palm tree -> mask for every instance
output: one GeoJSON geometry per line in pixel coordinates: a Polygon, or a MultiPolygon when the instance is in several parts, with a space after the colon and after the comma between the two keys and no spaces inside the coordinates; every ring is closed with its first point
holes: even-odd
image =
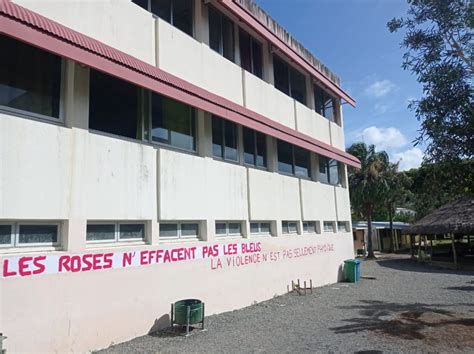
{"type": "Polygon", "coordinates": [[[383,205],[388,191],[388,185],[386,175],[390,165],[388,154],[384,151],[376,151],[374,145],[367,146],[365,143],[354,143],[348,150],[348,152],[359,159],[361,163],[361,169],[350,169],[349,174],[349,180],[350,196],[353,209],[361,214],[368,222],[367,258],[375,258],[373,250],[372,239],[372,217],[374,210],[377,205],[383,205]]]}

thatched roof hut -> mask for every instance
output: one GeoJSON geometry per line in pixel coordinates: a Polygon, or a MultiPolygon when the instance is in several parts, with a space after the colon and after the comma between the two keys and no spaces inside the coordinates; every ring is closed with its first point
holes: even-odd
{"type": "Polygon", "coordinates": [[[445,205],[434,211],[430,214],[421,219],[403,232],[409,234],[435,235],[438,234],[457,234],[474,235],[474,197],[463,198],[451,203],[445,205]]]}

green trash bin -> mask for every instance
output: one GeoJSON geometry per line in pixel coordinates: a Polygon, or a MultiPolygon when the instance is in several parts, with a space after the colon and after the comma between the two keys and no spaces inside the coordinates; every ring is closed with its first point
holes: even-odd
{"type": "Polygon", "coordinates": [[[346,281],[353,283],[357,282],[360,278],[360,261],[354,259],[344,260],[344,276],[346,281]]]}
{"type": "Polygon", "coordinates": [[[174,326],[175,324],[180,325],[186,325],[186,330],[188,336],[189,330],[190,325],[201,323],[202,329],[204,329],[204,319],[205,315],[204,310],[204,304],[201,300],[195,299],[184,299],[186,300],[181,300],[174,303],[171,308],[171,325],[174,326]]]}

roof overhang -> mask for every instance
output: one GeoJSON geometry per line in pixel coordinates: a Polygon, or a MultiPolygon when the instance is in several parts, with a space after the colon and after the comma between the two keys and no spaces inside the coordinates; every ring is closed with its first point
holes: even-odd
{"type": "Polygon", "coordinates": [[[355,157],[343,151],[283,125],[224,98],[203,89],[123,52],[18,5],[6,0],[0,0],[0,33],[12,37],[29,44],[129,82],[136,85],[177,100],[221,117],[324,156],[331,158],[353,167],[360,168],[360,161],[355,157]]]}
{"type": "Polygon", "coordinates": [[[242,5],[234,0],[219,0],[220,3],[228,10],[244,22],[251,28],[277,48],[290,59],[308,72],[335,95],[341,98],[354,107],[356,106],[356,101],[337,85],[330,80],[325,76],[310,63],[276,35],[267,27],[257,19],[242,5]]]}

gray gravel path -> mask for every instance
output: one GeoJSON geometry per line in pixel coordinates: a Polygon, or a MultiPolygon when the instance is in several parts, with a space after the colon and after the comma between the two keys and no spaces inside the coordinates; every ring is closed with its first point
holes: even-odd
{"type": "Polygon", "coordinates": [[[362,262],[362,276],[376,276],[375,280],[363,279],[357,284],[342,283],[315,289],[312,295],[302,296],[288,294],[244,309],[208,317],[206,323],[208,330],[185,338],[164,332],[140,337],[128,342],[111,347],[100,353],[143,353],[194,352],[198,353],[271,352],[293,353],[306,352],[369,352],[373,353],[390,352],[474,352],[474,272],[451,271],[420,265],[404,256],[398,256],[362,262]]]}

